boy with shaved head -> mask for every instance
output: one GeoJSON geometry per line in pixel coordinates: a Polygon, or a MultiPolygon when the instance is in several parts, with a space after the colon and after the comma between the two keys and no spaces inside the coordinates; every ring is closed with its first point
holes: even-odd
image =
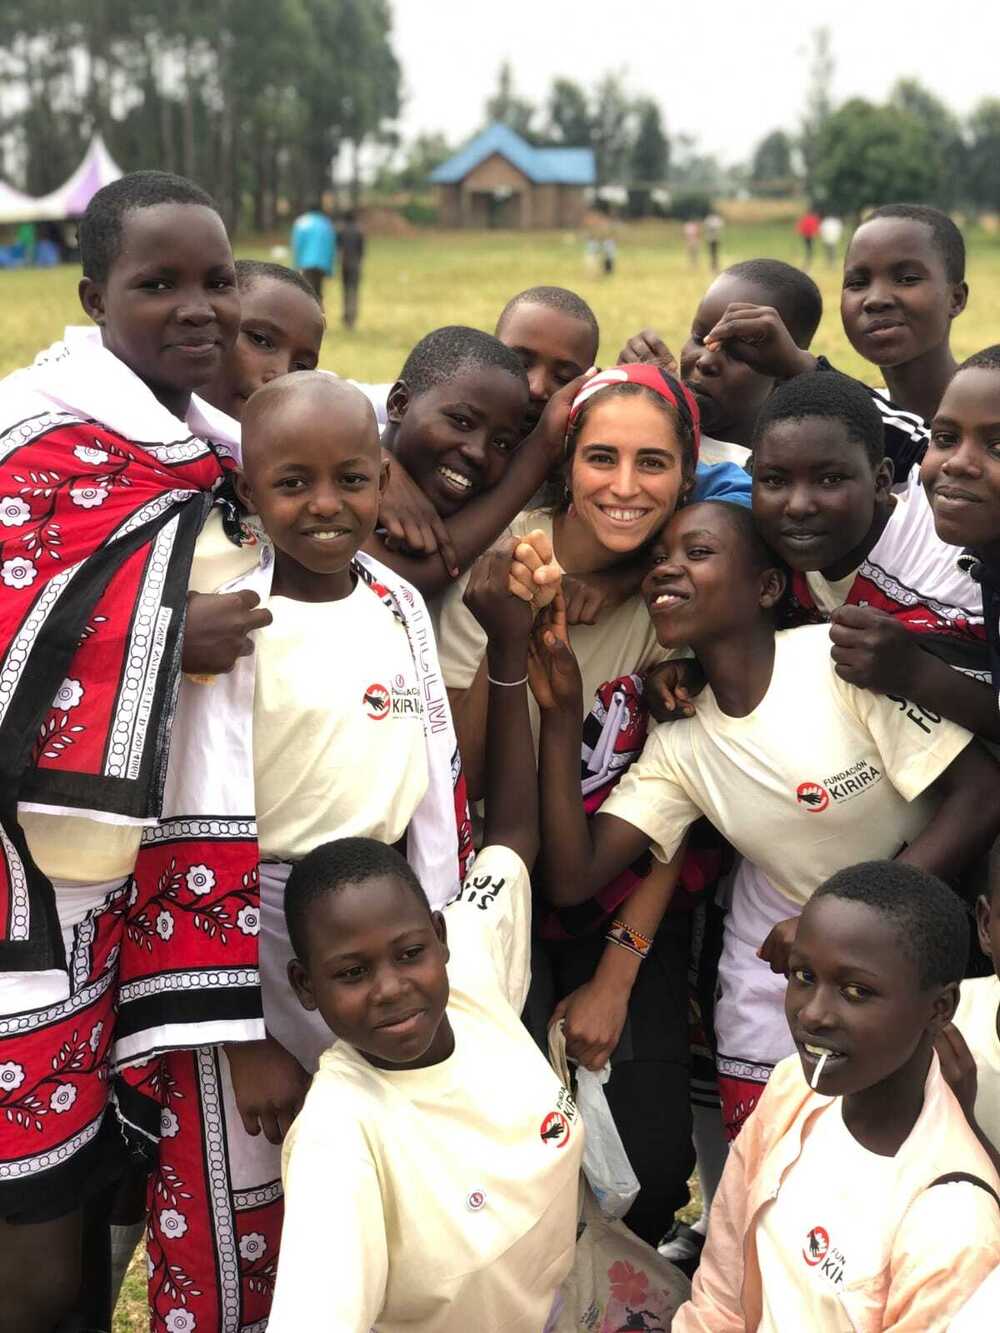
{"type": "Polygon", "coordinates": [[[426,608],[417,590],[361,551],[374,530],[386,476],[373,409],[359,389],[320,372],[301,372],[274,380],[253,394],[243,416],[243,466],[235,484],[246,517],[244,550],[256,555],[255,567],[226,587],[256,591],[274,619],[230,674],[183,684],[174,749],[180,760],[166,782],[169,809],[210,818],[223,791],[245,812],[255,811],[259,861],[259,905],[253,881],[247,885],[247,909],[227,928],[258,935],[265,1039],[170,1056],[164,1077],[166,1132],[154,1189],[149,1250],[154,1276],[150,1290],[154,1329],[169,1329],[172,1306],[159,1270],[179,1266],[200,1294],[188,1294],[187,1309],[205,1328],[236,1329],[267,1320],[281,1228],[280,1147],[330,1036],[322,1020],[300,1008],[286,981],[291,953],[283,910],[284,885],[292,865],[330,839],[357,835],[400,847],[439,907],[458,889],[460,856],[467,850],[464,786],[426,608]],[[239,1270],[239,1291],[227,1288],[226,1273],[239,1270]],[[177,1203],[179,1179],[190,1197],[177,1203]]]}

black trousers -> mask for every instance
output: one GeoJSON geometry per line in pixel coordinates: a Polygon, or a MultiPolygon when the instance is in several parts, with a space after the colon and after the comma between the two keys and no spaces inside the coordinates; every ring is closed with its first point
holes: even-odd
{"type": "MultiPolygon", "coordinates": [[[[675,1211],[688,1201],[687,1181],[694,1166],[689,1079],[688,982],[690,919],[688,912],[669,913],[658,930],[652,951],[642,964],[631,995],[626,1023],[611,1059],[612,1075],[605,1088],[609,1106],[641,1188],[638,1197],[623,1221],[640,1237],[655,1246],[673,1223],[675,1211]]],[[[532,958],[533,977],[524,1017],[533,1036],[547,1052],[547,1022],[558,1000],[592,978],[605,945],[602,932],[564,941],[536,941],[532,958]]]]}

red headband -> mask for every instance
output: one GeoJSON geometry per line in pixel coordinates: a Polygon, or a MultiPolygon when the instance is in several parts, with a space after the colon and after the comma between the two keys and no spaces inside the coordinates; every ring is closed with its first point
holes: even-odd
{"type": "Polygon", "coordinates": [[[697,464],[700,445],[700,415],[696,400],[684,384],[667,376],[661,367],[649,364],[630,364],[619,366],[600,372],[587,381],[578,393],[570,407],[569,424],[573,423],[583,406],[595,393],[615,385],[629,383],[640,385],[654,392],[679,411],[684,412],[674,386],[679,389],[693,424],[694,460],[697,464]]]}

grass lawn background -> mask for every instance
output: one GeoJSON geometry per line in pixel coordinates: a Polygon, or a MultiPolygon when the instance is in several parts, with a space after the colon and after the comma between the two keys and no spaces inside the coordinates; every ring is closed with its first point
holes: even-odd
{"type": "MultiPolygon", "coordinates": [[[[645,325],[656,327],[676,353],[686,337],[694,310],[710,279],[707,261],[695,270],[686,262],[678,224],[645,224],[620,228],[618,268],[609,279],[589,273],[584,261],[584,236],[570,233],[452,232],[422,231],[410,237],[371,236],[363,278],[360,326],[348,334],[339,321],[339,288],[335,281],[327,284],[328,329],[320,364],[345,376],[370,381],[393,380],[414,343],[427,331],[448,323],[464,323],[491,330],[507,298],[526,287],[542,283],[569,286],[592,304],[602,329],[600,364],[613,364],[626,338],[645,325]]],[[[0,271],[0,375],[29,362],[38,350],[60,336],[66,323],[86,323],[76,297],[77,269],[68,266],[52,270],[0,271]]],[[[1000,338],[1000,239],[975,231],[970,236],[970,307],[955,324],[953,346],[960,359],[1000,338]]],[[[851,350],[842,332],[839,317],[839,268],[830,270],[819,256],[812,272],[823,292],[826,313],[813,347],[843,369],[873,380],[877,374],[851,350]]],[[[728,227],[723,242],[723,265],[760,255],[798,261],[801,246],[789,225],[749,225],[728,227]]],[[[248,240],[235,245],[238,256],[270,258],[270,245],[248,240]]]]}
{"type": "MultiPolygon", "coordinates": [[[[410,237],[370,237],[364,274],[359,328],[347,334],[339,323],[339,289],[335,281],[327,284],[328,329],[320,364],[348,377],[375,382],[395,379],[411,346],[427,331],[448,323],[464,323],[491,330],[507,298],[524,288],[542,283],[568,286],[589,300],[602,326],[600,364],[613,364],[626,338],[646,325],[654,326],[676,353],[685,340],[696,305],[712,277],[705,260],[694,270],[687,261],[678,224],[645,225],[620,228],[617,272],[608,279],[591,274],[585,265],[583,234],[422,232],[410,237]]],[[[86,323],[76,297],[77,269],[67,266],[51,271],[0,271],[0,375],[29,362],[38,350],[59,337],[66,323],[86,323]]],[[[1000,240],[975,231],[970,237],[970,307],[954,326],[953,348],[960,359],[1000,339],[1000,240]]],[[[877,383],[878,374],[852,351],[842,332],[839,316],[839,267],[831,270],[820,255],[812,272],[823,293],[826,314],[812,349],[827,356],[840,368],[877,383]]],[[[722,265],[763,255],[798,262],[801,245],[789,225],[729,226],[723,242],[722,265]]],[[[141,1246],[125,1283],[114,1322],[115,1333],[139,1333],[147,1327],[144,1256],[141,1246]]],[[[270,258],[271,243],[249,239],[236,245],[237,256],[270,258]]]]}

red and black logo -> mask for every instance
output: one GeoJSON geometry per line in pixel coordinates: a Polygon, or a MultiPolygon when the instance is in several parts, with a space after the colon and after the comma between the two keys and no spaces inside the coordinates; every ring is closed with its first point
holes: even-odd
{"type": "Polygon", "coordinates": [[[561,1148],[568,1142],[570,1135],[570,1129],[569,1122],[564,1114],[558,1111],[551,1111],[543,1120],[540,1127],[540,1138],[545,1145],[561,1148]]]}
{"type": "Polygon", "coordinates": [[[813,782],[803,782],[796,788],[796,797],[797,803],[811,813],[818,813],[823,811],[828,807],[830,800],[829,794],[823,785],[813,782]]]}
{"type": "Polygon", "coordinates": [[[829,1235],[825,1228],[819,1226],[811,1229],[807,1235],[806,1243],[803,1250],[803,1257],[809,1266],[814,1266],[820,1263],[828,1253],[830,1244],[829,1235]]]}
{"type": "Polygon", "coordinates": [[[382,720],[391,714],[391,700],[389,690],[383,685],[379,683],[373,683],[368,686],[363,695],[363,705],[368,716],[373,720],[382,720]]]}

